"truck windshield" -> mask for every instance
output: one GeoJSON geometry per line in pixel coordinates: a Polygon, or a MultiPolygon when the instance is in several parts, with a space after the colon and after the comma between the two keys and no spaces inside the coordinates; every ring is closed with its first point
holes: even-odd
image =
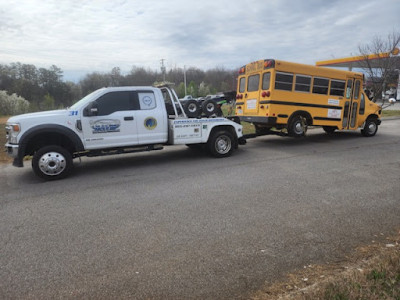
{"type": "Polygon", "coordinates": [[[80,106],[80,103],[83,103],[91,101],[88,99],[94,99],[98,97],[96,96],[103,92],[103,89],[99,89],[89,94],[71,106],[70,109],[74,110],[75,109],[80,106]]]}

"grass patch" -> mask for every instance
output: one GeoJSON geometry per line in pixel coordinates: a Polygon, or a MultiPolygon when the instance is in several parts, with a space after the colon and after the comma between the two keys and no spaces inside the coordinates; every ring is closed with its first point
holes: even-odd
{"type": "Polygon", "coordinates": [[[382,113],[382,117],[398,116],[400,116],[400,110],[383,110],[382,113]]]}
{"type": "Polygon", "coordinates": [[[252,298],[257,300],[276,299],[309,300],[316,299],[339,300],[351,300],[355,299],[372,300],[400,300],[400,231],[396,237],[387,238],[386,241],[358,248],[341,263],[330,265],[312,265],[306,266],[302,269],[288,275],[286,280],[265,287],[256,293],[252,298]]]}

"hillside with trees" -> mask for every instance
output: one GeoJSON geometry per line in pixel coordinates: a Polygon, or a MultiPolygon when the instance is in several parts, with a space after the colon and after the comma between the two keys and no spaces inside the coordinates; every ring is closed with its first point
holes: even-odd
{"type": "MultiPolygon", "coordinates": [[[[49,68],[39,68],[32,64],[12,63],[7,65],[0,63],[0,91],[4,91],[0,101],[5,102],[6,97],[8,107],[17,100],[20,106],[24,99],[29,103],[29,111],[37,111],[55,109],[67,107],[91,92],[102,87],[121,86],[149,86],[164,79],[175,84],[175,89],[179,97],[185,96],[184,73],[183,68],[174,68],[162,73],[154,70],[133,66],[130,72],[122,74],[119,67],[115,67],[109,72],[93,72],[89,73],[77,83],[63,80],[63,70],[54,65],[49,68]]],[[[235,90],[237,73],[236,71],[217,68],[205,71],[195,68],[190,68],[186,70],[187,86],[187,94],[197,97],[224,91],[235,90]]],[[[15,110],[4,109],[5,105],[0,104],[0,116],[8,113],[15,110]]],[[[21,112],[26,112],[26,102],[21,112]]]]}

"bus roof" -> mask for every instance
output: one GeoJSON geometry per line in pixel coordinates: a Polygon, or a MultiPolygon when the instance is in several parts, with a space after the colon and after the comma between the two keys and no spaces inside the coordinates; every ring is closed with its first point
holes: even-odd
{"type": "Polygon", "coordinates": [[[265,59],[249,63],[240,69],[239,73],[253,73],[261,71],[265,69],[272,68],[274,67],[276,70],[284,72],[294,72],[298,74],[310,75],[326,77],[333,77],[342,78],[348,76],[363,77],[363,73],[335,69],[323,67],[304,64],[279,60],[271,59],[265,59]]]}

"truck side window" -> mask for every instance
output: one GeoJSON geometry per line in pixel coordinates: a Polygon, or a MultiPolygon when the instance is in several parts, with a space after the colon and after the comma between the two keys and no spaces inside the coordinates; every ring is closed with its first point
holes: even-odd
{"type": "Polygon", "coordinates": [[[149,91],[150,92],[145,91],[143,92],[138,92],[138,96],[141,110],[145,110],[154,109],[156,106],[156,102],[154,93],[149,91]]]}
{"type": "Polygon", "coordinates": [[[119,92],[112,92],[105,94],[96,100],[97,107],[98,111],[97,116],[103,116],[108,115],[118,111],[123,111],[134,110],[136,105],[137,108],[139,106],[134,103],[135,102],[133,93],[128,91],[123,91],[119,92]]]}

